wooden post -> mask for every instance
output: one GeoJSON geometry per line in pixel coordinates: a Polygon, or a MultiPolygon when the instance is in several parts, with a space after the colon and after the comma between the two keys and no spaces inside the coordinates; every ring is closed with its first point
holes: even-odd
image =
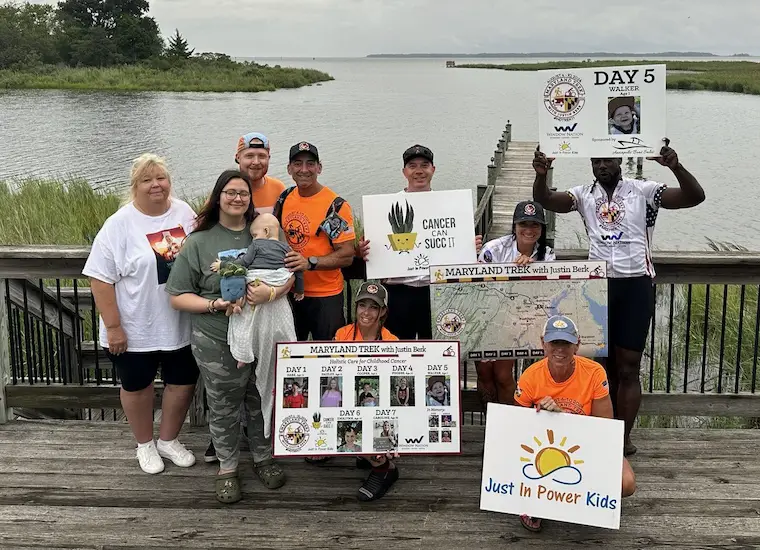
{"type": "Polygon", "coordinates": [[[507,150],[506,141],[504,138],[500,138],[502,139],[499,139],[497,147],[500,151],[504,152],[507,150]]]}
{"type": "Polygon", "coordinates": [[[5,387],[9,383],[11,370],[10,353],[10,341],[9,324],[6,292],[4,279],[0,279],[0,424],[3,424],[12,418],[12,411],[7,407],[7,403],[5,387]]]}
{"type": "Polygon", "coordinates": [[[494,163],[499,169],[503,166],[504,156],[504,152],[498,149],[494,151],[494,163]]]}
{"type": "Polygon", "coordinates": [[[512,125],[509,119],[506,125],[504,137],[507,143],[511,142],[512,136],[512,125]]]}
{"type": "Polygon", "coordinates": [[[498,167],[494,163],[494,159],[492,159],[492,163],[488,165],[488,172],[487,181],[488,185],[495,185],[498,174],[498,167]]]}

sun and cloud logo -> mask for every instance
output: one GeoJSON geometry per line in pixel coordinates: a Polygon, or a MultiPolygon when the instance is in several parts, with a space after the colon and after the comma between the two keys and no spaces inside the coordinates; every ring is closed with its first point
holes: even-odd
{"type": "Polygon", "coordinates": [[[574,459],[570,456],[580,449],[580,445],[574,445],[566,449],[567,437],[563,437],[555,447],[555,438],[553,430],[546,430],[548,446],[536,436],[532,438],[537,447],[537,451],[525,444],[520,445],[523,450],[531,455],[530,457],[521,457],[520,461],[526,463],[522,470],[524,476],[531,480],[540,480],[550,476],[553,481],[565,485],[576,485],[582,481],[582,473],[576,466],[585,463],[579,459],[574,459]]]}

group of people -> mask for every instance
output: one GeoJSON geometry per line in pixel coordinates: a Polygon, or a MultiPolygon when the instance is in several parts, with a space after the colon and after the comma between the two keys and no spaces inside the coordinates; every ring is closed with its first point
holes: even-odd
{"type": "MultiPolygon", "coordinates": [[[[271,431],[275,342],[298,340],[404,340],[433,338],[428,275],[365,282],[357,293],[354,323],[345,324],[342,269],[369,256],[371,242],[355,238],[351,205],[319,181],[322,165],[317,147],[307,142],[296,143],[289,151],[287,171],[296,184],[290,188],[268,174],[271,147],[265,134],[251,133],[240,137],[235,156],[239,169],[223,171],[199,213],[173,195],[169,170],[162,159],[149,153],[136,159],[131,170],[130,199],[105,223],[95,239],[83,273],[91,280],[93,296],[100,312],[99,337],[121,380],[121,402],[136,441],[139,465],[147,474],[162,472],[165,458],[181,467],[193,466],[196,457],[177,438],[200,377],[205,388],[211,440],[205,459],[220,462],[214,488],[219,502],[232,503],[242,499],[239,476],[241,425],[245,425],[255,474],[267,488],[277,489],[287,481],[283,468],[272,458],[271,431]],[[222,300],[220,272],[226,263],[246,266],[248,276],[244,301],[222,300]],[[153,435],[153,383],[160,368],[164,386],[159,440],[153,435]]],[[[480,262],[554,261],[554,253],[547,244],[544,208],[559,212],[579,211],[584,220],[590,239],[589,259],[607,260],[610,280],[609,357],[604,366],[577,356],[578,336],[571,319],[550,319],[544,332],[545,359],[530,367],[515,384],[512,361],[478,361],[478,391],[483,403],[495,402],[624,419],[626,456],[636,451],[629,438],[640,401],[639,365],[652,313],[651,235],[659,208],[683,208],[701,203],[705,195],[695,178],[684,169],[673,150],[665,146],[656,161],[672,170],[681,186],[675,190],[654,182],[624,179],[618,159],[592,159],[593,183],[563,192],[550,191],[545,180],[552,161],[536,151],[534,198],[516,205],[511,234],[483,244],[479,235],[474,244],[480,262]],[[623,236],[615,240],[602,239],[604,232],[615,230],[623,236]]],[[[364,502],[382,497],[400,476],[392,455],[386,454],[357,459],[358,466],[372,470],[356,495],[364,502]]],[[[404,193],[430,191],[435,168],[432,150],[416,144],[403,152],[404,193]]],[[[449,400],[445,383],[433,383],[425,399],[434,404],[449,400]]],[[[624,494],[634,492],[633,472],[624,458],[624,494]]],[[[540,529],[540,519],[523,517],[524,527],[540,529]]],[[[309,457],[308,463],[321,464],[327,457],[309,457]]],[[[407,400],[406,388],[399,388],[397,400],[407,400]]]]}

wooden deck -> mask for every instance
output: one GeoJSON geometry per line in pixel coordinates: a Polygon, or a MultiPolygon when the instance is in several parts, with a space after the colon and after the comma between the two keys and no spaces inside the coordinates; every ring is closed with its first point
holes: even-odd
{"type": "Polygon", "coordinates": [[[521,201],[532,199],[532,190],[535,174],[532,164],[534,153],[538,142],[510,141],[504,155],[504,160],[496,179],[493,206],[493,224],[488,236],[491,239],[511,233],[512,218],[516,204],[521,201]]]}
{"type": "MultiPolygon", "coordinates": [[[[401,479],[383,500],[360,505],[354,495],[366,472],[355,469],[353,459],[337,459],[325,467],[308,466],[298,459],[285,462],[290,481],[278,491],[268,491],[253,476],[248,457],[242,465],[244,501],[232,506],[217,504],[213,494],[214,465],[199,464],[186,470],[168,464],[165,472],[153,477],[140,472],[127,424],[66,421],[18,421],[0,426],[0,548],[141,549],[145,548],[340,549],[394,548],[409,549],[477,548],[481,550],[511,548],[760,548],[760,431],[638,430],[634,436],[640,452],[631,460],[638,477],[638,493],[623,503],[621,530],[614,531],[549,522],[540,535],[524,531],[516,517],[478,511],[483,427],[465,427],[463,457],[407,457],[399,460],[401,479]]],[[[200,458],[209,439],[205,428],[187,428],[182,439],[200,458]]]]}

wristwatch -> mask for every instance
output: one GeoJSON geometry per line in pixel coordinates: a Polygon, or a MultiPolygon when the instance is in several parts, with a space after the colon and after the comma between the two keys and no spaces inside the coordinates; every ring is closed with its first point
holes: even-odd
{"type": "Polygon", "coordinates": [[[316,256],[312,256],[308,258],[309,270],[314,270],[317,266],[318,262],[318,258],[316,256]]]}

